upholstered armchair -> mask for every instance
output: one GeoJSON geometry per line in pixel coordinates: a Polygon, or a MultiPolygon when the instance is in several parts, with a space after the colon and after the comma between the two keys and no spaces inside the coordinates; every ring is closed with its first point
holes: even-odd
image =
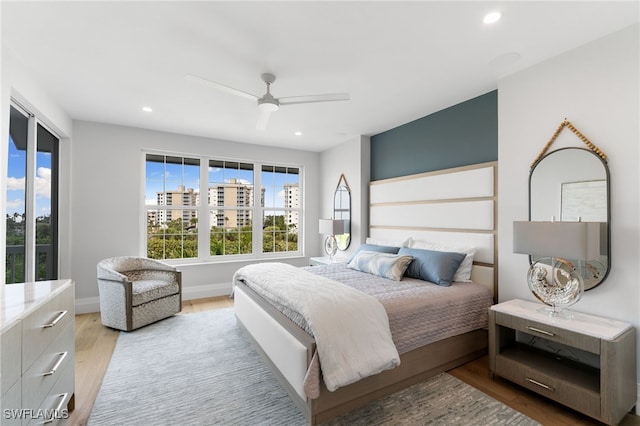
{"type": "Polygon", "coordinates": [[[156,260],[140,257],[115,257],[100,261],[97,265],[97,272],[101,317],[102,322],[105,326],[126,331],[130,331],[171,316],[181,311],[181,272],[174,267],[156,260]]]}

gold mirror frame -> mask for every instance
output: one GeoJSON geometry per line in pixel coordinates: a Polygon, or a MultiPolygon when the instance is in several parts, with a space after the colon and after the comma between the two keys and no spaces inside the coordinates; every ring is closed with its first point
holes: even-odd
{"type": "MultiPolygon", "coordinates": [[[[580,220],[601,222],[601,257],[587,262],[575,262],[580,266],[586,290],[594,288],[605,280],[611,268],[611,238],[610,227],[611,221],[610,182],[607,156],[565,118],[531,166],[529,178],[529,221],[551,220],[550,210],[557,220],[575,221],[580,220]],[[565,126],[586,144],[588,148],[569,147],[547,152],[565,126]],[[582,164],[581,172],[572,173],[571,164],[582,164]],[[556,172],[559,180],[556,182],[550,175],[555,170],[562,170],[556,172]],[[543,196],[539,194],[546,191],[549,195],[543,196]],[[547,205],[540,209],[540,204],[547,205]]],[[[535,262],[536,258],[530,257],[530,262],[535,262]]]]}

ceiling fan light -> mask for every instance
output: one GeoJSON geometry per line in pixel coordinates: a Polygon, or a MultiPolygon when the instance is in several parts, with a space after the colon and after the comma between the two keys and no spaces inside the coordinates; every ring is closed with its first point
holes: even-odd
{"type": "Polygon", "coordinates": [[[258,106],[259,110],[267,112],[274,112],[278,110],[279,108],[279,103],[274,99],[264,99],[264,98],[258,100],[258,106]]]}

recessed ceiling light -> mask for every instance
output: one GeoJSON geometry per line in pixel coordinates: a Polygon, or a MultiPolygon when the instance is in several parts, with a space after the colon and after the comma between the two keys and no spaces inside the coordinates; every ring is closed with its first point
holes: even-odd
{"type": "Polygon", "coordinates": [[[301,136],[302,134],[302,132],[300,131],[296,131],[295,134],[297,136],[301,136]]]}
{"type": "Polygon", "coordinates": [[[498,11],[494,11],[484,16],[483,21],[486,24],[492,24],[500,20],[502,16],[502,13],[498,11]]]}
{"type": "Polygon", "coordinates": [[[153,109],[151,107],[145,106],[143,108],[142,106],[142,111],[149,113],[153,111],[153,109]]]}

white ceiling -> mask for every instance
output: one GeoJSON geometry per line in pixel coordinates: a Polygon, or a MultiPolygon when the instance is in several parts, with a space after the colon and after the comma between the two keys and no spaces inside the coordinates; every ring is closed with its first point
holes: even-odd
{"type": "Polygon", "coordinates": [[[2,42],[53,98],[73,119],[104,122],[235,141],[321,151],[357,135],[374,135],[497,88],[497,79],[640,21],[638,0],[625,2],[457,1],[233,2],[208,1],[78,2],[1,2],[2,42]],[[272,114],[266,131],[256,131],[257,107],[252,101],[185,80],[183,75],[193,73],[260,96],[266,91],[259,74],[270,71],[278,77],[271,90],[276,97],[341,92],[349,92],[351,101],[284,106],[272,114]],[[490,27],[482,23],[483,14],[495,10],[503,11],[503,19],[490,27]],[[153,108],[153,113],[141,112],[144,105],[153,108]]]}

